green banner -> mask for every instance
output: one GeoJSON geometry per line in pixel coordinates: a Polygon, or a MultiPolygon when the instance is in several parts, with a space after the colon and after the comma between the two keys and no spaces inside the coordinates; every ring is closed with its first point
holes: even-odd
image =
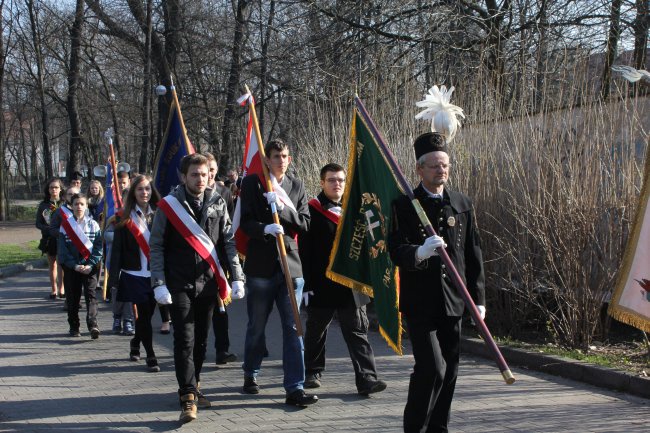
{"type": "Polygon", "coordinates": [[[391,204],[394,199],[403,193],[375,138],[355,107],[355,113],[352,121],[347,181],[343,199],[343,214],[338,226],[327,272],[328,278],[374,298],[374,305],[378,318],[381,334],[395,352],[402,355],[401,336],[401,318],[398,310],[399,288],[397,269],[390,259],[387,247],[387,238],[392,219],[391,204]]]}

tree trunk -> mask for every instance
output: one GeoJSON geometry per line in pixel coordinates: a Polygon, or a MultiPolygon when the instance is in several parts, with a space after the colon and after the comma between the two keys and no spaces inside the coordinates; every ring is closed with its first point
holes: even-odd
{"type": "Polygon", "coordinates": [[[84,21],[84,4],[83,0],[77,0],[76,5],[74,22],[70,30],[71,45],[70,52],[68,76],[68,86],[67,109],[70,126],[70,137],[68,155],[68,159],[66,171],[68,181],[73,172],[80,171],[81,165],[82,140],[81,131],[81,123],[78,110],[77,94],[79,82],[79,77],[81,42],[82,33],[84,21]]]}
{"type": "MultiPolygon", "coordinates": [[[[266,102],[266,92],[268,80],[268,50],[272,29],[275,12],[275,1],[271,0],[269,8],[269,13],[265,35],[262,41],[261,64],[260,102],[259,109],[259,120],[262,137],[264,137],[264,121],[265,119],[264,114],[266,102]]],[[[224,170],[228,168],[225,166],[224,170]]]]}
{"type": "Polygon", "coordinates": [[[221,149],[219,155],[220,165],[226,169],[231,166],[237,151],[231,147],[230,139],[234,132],[234,123],[237,105],[236,101],[239,90],[239,83],[241,72],[241,54],[243,47],[244,34],[248,20],[248,12],[250,1],[244,0],[238,0],[237,4],[235,29],[232,50],[231,64],[226,93],[226,106],[223,120],[221,149]]]}
{"type": "MultiPolygon", "coordinates": [[[[4,118],[0,120],[0,170],[0,221],[6,221],[8,214],[8,202],[6,194],[6,171],[4,165],[5,157],[4,122],[4,118]]],[[[6,30],[4,24],[5,23],[4,19],[0,19],[0,107],[4,107],[3,95],[4,85],[4,77],[6,56],[4,40],[6,30]]],[[[0,17],[4,17],[4,0],[0,0],[0,17]]]]}
{"type": "Polygon", "coordinates": [[[138,165],[138,172],[147,174],[148,170],[147,164],[148,160],[147,156],[150,150],[151,101],[152,94],[151,71],[151,43],[152,21],[152,4],[153,0],[147,0],[145,48],[144,75],[142,101],[142,135],[141,146],[138,165]]]}
{"type": "Polygon", "coordinates": [[[620,36],[620,16],[622,0],[613,0],[612,3],[610,15],[610,26],[603,73],[601,87],[601,96],[604,100],[608,98],[610,91],[611,73],[612,75],[611,67],[615,61],[618,43],[620,36]]]}
{"type": "Polygon", "coordinates": [[[645,69],[648,41],[648,33],[650,29],[650,0],[637,0],[636,2],[637,14],[633,25],[635,42],[634,43],[634,67],[637,69],[645,69]]]}
{"type": "Polygon", "coordinates": [[[37,13],[34,9],[34,0],[26,0],[30,18],[30,22],[32,33],[32,38],[36,63],[37,72],[36,83],[36,88],[39,99],[41,115],[41,119],[42,151],[44,159],[45,177],[49,179],[53,176],[53,164],[49,141],[49,116],[46,105],[44,83],[44,64],[42,51],[41,40],[37,19],[37,13]]]}

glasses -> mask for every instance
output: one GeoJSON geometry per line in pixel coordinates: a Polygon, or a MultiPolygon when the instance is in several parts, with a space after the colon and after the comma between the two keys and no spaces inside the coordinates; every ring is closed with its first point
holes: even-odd
{"type": "Polygon", "coordinates": [[[341,183],[341,184],[346,182],[346,179],[342,178],[327,178],[326,181],[327,182],[331,184],[337,183],[341,183]]]}

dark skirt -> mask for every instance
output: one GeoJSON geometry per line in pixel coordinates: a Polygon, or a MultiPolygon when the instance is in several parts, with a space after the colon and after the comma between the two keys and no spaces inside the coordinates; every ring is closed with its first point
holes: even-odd
{"type": "Polygon", "coordinates": [[[144,303],[149,301],[153,296],[153,290],[151,286],[151,281],[150,277],[142,277],[129,274],[125,272],[121,272],[120,275],[117,296],[117,300],[121,302],[144,303]]]}

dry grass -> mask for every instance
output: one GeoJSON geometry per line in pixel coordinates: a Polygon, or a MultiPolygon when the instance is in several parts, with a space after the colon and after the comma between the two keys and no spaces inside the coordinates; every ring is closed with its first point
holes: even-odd
{"type": "MultiPolygon", "coordinates": [[[[461,132],[452,144],[452,187],[469,195],[475,203],[485,257],[491,326],[504,335],[516,335],[518,330],[531,326],[548,330],[557,343],[574,348],[588,347],[595,335],[602,336],[606,333],[599,318],[602,303],[610,296],[633,218],[642,180],[643,165],[650,129],[650,98],[629,98],[623,88],[612,102],[590,101],[587,84],[576,82],[569,73],[550,94],[542,94],[544,110],[538,114],[526,114],[527,103],[513,110],[518,116],[500,117],[490,108],[497,105],[497,97],[485,89],[458,94],[454,101],[466,110],[468,117],[461,132]]],[[[346,164],[349,125],[352,113],[352,94],[331,101],[312,100],[307,103],[301,129],[295,136],[305,137],[294,166],[298,175],[305,179],[310,195],[318,192],[317,173],[321,166],[330,161],[346,164]]],[[[411,144],[415,136],[429,128],[424,122],[416,123],[414,102],[421,98],[426,89],[415,84],[378,90],[370,82],[361,97],[395,155],[407,177],[415,184],[414,159],[411,144]]]]}

